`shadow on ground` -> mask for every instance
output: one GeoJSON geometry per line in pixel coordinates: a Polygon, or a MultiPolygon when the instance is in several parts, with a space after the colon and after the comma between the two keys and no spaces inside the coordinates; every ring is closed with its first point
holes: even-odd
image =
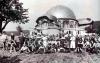
{"type": "Polygon", "coordinates": [[[1,57],[0,58],[0,63],[18,63],[22,60],[18,58],[18,56],[11,57],[5,56],[1,57]]]}

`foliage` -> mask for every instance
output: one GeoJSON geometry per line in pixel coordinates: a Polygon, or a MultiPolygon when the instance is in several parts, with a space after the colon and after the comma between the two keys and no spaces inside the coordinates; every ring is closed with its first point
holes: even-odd
{"type": "Polygon", "coordinates": [[[16,28],[20,35],[21,32],[23,32],[23,30],[21,26],[20,25],[16,27],[16,28]]]}
{"type": "Polygon", "coordinates": [[[99,25],[96,30],[96,32],[100,37],[100,25],[99,25]]]}
{"type": "Polygon", "coordinates": [[[95,31],[94,27],[90,26],[89,26],[85,28],[86,32],[89,33],[95,33],[95,31]]]}
{"type": "Polygon", "coordinates": [[[4,30],[6,26],[9,22],[21,23],[24,24],[28,22],[29,20],[28,19],[28,15],[27,17],[28,13],[27,15],[28,9],[25,9],[21,6],[24,4],[18,1],[20,0],[0,0],[0,24],[1,24],[0,28],[0,32],[2,32],[2,30],[4,30]],[[6,23],[5,24],[2,28],[2,23],[6,23]]]}

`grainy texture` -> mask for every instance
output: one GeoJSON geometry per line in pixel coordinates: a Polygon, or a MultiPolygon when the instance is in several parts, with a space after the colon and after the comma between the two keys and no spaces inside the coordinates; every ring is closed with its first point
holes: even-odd
{"type": "Polygon", "coordinates": [[[36,54],[32,53],[32,54],[18,53],[19,52],[15,53],[17,52],[10,53],[7,51],[0,50],[0,63],[4,62],[9,63],[99,63],[100,61],[100,55],[96,55],[96,54],[89,55],[89,54],[85,52],[81,54],[73,53],[74,52],[68,53],[59,53],[45,54],[36,54]]]}

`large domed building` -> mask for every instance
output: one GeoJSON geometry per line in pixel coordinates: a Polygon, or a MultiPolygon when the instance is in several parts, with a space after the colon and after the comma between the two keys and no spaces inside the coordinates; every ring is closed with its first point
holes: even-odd
{"type": "Polygon", "coordinates": [[[76,18],[72,10],[65,6],[61,5],[56,5],[58,6],[55,6],[50,9],[46,12],[46,15],[52,15],[56,17],[57,18],[71,18],[76,19],[76,18]]]}
{"type": "Polygon", "coordinates": [[[39,17],[36,21],[37,24],[35,28],[36,30],[40,30],[43,34],[54,35],[52,34],[56,35],[60,33],[66,33],[75,35],[79,34],[83,35],[87,32],[84,30],[85,27],[90,25],[92,21],[90,18],[90,20],[86,18],[87,19],[81,19],[77,20],[75,16],[75,15],[72,10],[65,6],[61,5],[56,5],[58,6],[55,6],[49,9],[44,15],[39,17]]]}

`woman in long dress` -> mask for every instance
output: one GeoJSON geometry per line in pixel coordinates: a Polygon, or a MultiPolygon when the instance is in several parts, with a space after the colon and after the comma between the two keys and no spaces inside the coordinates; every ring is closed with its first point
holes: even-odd
{"type": "Polygon", "coordinates": [[[75,37],[73,36],[70,38],[71,42],[70,47],[71,49],[75,49],[75,37]]]}
{"type": "Polygon", "coordinates": [[[45,47],[44,52],[46,52],[48,43],[47,40],[47,36],[44,35],[42,39],[43,39],[43,46],[45,47]]]}

